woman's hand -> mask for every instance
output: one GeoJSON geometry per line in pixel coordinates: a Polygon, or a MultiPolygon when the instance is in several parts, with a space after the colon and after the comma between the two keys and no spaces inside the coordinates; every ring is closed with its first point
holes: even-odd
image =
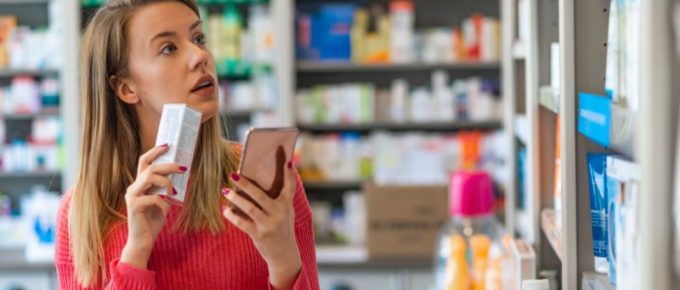
{"type": "Polygon", "coordinates": [[[167,176],[172,173],[185,173],[187,168],[173,163],[165,164],[152,164],[153,161],[168,150],[168,145],[166,144],[151,149],[139,157],[136,179],[127,189],[125,196],[127,213],[128,237],[126,244],[122,252],[120,261],[142,269],[146,269],[149,257],[157,237],[166,222],[166,217],[171,205],[162,196],[147,192],[154,186],[165,187],[168,193],[177,193],[167,176]]]}
{"type": "Polygon", "coordinates": [[[252,182],[234,173],[230,176],[237,188],[254,200],[254,203],[233,191],[226,189],[224,193],[231,204],[240,210],[244,214],[238,214],[236,209],[227,207],[223,210],[224,216],[233,224],[252,238],[256,247],[268,266],[270,283],[276,289],[291,289],[294,282],[302,266],[300,254],[295,235],[295,217],[293,205],[293,199],[296,191],[294,172],[290,161],[284,167],[284,183],[280,195],[275,199],[270,198],[263,190],[252,182]]]}

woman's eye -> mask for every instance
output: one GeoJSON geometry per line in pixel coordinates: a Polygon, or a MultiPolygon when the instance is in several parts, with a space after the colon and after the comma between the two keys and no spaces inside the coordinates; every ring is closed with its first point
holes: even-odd
{"type": "Polygon", "coordinates": [[[176,46],[172,44],[164,45],[161,51],[162,54],[168,55],[175,51],[177,48],[176,46]]]}
{"type": "Polygon", "coordinates": [[[201,45],[205,45],[207,42],[207,38],[204,34],[200,34],[196,36],[194,40],[195,43],[201,45]]]}

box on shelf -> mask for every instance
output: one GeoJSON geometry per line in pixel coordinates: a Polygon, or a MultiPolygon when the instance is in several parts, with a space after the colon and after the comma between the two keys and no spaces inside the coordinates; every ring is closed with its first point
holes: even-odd
{"type": "Polygon", "coordinates": [[[438,232],[448,218],[447,197],[447,186],[377,186],[371,183],[365,184],[367,228],[367,247],[369,257],[377,259],[432,259],[438,232]]]}

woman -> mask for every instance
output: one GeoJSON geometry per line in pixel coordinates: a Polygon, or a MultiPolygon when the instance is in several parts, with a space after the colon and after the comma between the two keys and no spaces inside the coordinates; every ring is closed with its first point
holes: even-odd
{"type": "Polygon", "coordinates": [[[80,161],[80,171],[76,186],[66,194],[59,213],[56,262],[61,289],[101,288],[123,289],[318,289],[316,266],[310,208],[300,181],[290,162],[286,163],[284,188],[277,199],[270,199],[264,192],[236,173],[240,150],[221,138],[218,117],[217,84],[214,62],[206,47],[206,40],[194,1],[109,0],[94,16],[85,33],[82,45],[82,103],[84,111],[83,146],[80,161]],[[168,145],[153,147],[164,103],[185,103],[202,112],[203,118],[191,169],[174,164],[151,164],[154,160],[168,150],[168,145]],[[173,206],[160,196],[147,193],[152,186],[162,186],[173,192],[172,185],[166,177],[170,174],[190,174],[187,197],[182,207],[173,206]],[[234,193],[237,188],[247,193],[258,205],[234,193]],[[239,216],[226,206],[229,202],[247,214],[239,216]]]}

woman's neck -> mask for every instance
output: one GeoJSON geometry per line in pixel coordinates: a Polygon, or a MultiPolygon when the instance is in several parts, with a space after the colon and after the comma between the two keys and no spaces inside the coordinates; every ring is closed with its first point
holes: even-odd
{"type": "Polygon", "coordinates": [[[140,144],[142,149],[140,153],[143,154],[155,146],[156,137],[160,121],[160,116],[153,116],[149,114],[140,114],[138,109],[137,113],[140,129],[140,144]]]}

